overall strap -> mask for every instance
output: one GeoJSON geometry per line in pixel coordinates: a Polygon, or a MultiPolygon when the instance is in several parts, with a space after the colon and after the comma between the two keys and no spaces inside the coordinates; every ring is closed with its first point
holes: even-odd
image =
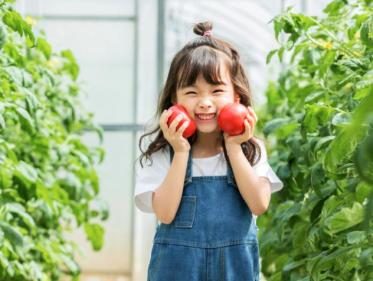
{"type": "Polygon", "coordinates": [[[228,183],[232,185],[236,185],[236,181],[235,180],[233,171],[231,166],[229,162],[227,160],[227,179],[228,183]]]}
{"type": "MultiPolygon", "coordinates": [[[[185,177],[184,184],[192,182],[192,148],[189,152],[187,168],[186,175],[185,177]]],[[[170,157],[170,163],[172,162],[174,154],[174,152],[173,148],[169,145],[170,157]]]]}
{"type": "MultiPolygon", "coordinates": [[[[192,182],[192,148],[189,153],[187,169],[186,175],[185,179],[184,184],[187,183],[192,182]]],[[[227,160],[227,182],[232,185],[236,185],[236,183],[231,165],[230,164],[227,160]]],[[[174,154],[173,148],[170,146],[169,145],[170,157],[170,162],[171,164],[174,154]]]]}

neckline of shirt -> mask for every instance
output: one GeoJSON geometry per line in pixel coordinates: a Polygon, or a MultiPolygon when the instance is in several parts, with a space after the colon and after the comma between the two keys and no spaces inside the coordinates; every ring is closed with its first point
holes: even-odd
{"type": "Polygon", "coordinates": [[[224,152],[221,152],[217,154],[212,156],[200,158],[191,158],[194,160],[200,160],[204,161],[202,160],[207,160],[211,159],[216,158],[222,155],[224,152]]]}

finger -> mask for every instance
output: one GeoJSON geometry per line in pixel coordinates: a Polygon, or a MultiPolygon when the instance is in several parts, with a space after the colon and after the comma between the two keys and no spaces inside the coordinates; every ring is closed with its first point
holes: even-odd
{"type": "Polygon", "coordinates": [[[247,137],[250,137],[252,133],[252,127],[248,120],[246,120],[244,121],[245,127],[245,131],[244,135],[247,137]]]}
{"type": "Polygon", "coordinates": [[[161,115],[160,118],[160,123],[167,123],[168,118],[169,118],[172,113],[172,111],[170,110],[164,110],[161,115]]]}
{"type": "Polygon", "coordinates": [[[189,125],[190,122],[189,121],[185,121],[182,126],[178,129],[176,133],[178,136],[182,136],[184,132],[189,125]]]}
{"type": "Polygon", "coordinates": [[[171,123],[169,127],[170,131],[174,133],[176,132],[176,128],[179,123],[183,117],[183,115],[179,114],[171,123]]]}
{"type": "Polygon", "coordinates": [[[255,123],[255,121],[254,117],[248,114],[249,115],[247,115],[245,120],[247,120],[249,122],[250,126],[254,127],[255,123]]]}
{"type": "Polygon", "coordinates": [[[252,107],[249,107],[249,114],[250,112],[253,117],[254,117],[256,123],[258,119],[258,118],[255,112],[252,107]]]}
{"type": "Polygon", "coordinates": [[[250,108],[248,115],[249,116],[253,119],[254,123],[258,122],[257,121],[257,118],[255,112],[251,109],[250,108]]]}
{"type": "Polygon", "coordinates": [[[168,119],[172,112],[170,111],[164,110],[160,117],[160,119],[159,123],[162,130],[164,131],[168,129],[167,122],[168,119]]]}
{"type": "Polygon", "coordinates": [[[258,121],[258,117],[256,113],[253,111],[254,115],[256,119],[256,123],[258,121]]]}
{"type": "Polygon", "coordinates": [[[253,125],[248,126],[250,127],[249,130],[248,139],[251,139],[254,135],[255,126],[253,125]]]}

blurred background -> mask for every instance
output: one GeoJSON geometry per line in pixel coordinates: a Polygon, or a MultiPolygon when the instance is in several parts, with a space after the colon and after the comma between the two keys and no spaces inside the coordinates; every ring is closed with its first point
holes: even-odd
{"type": "MultiPolygon", "coordinates": [[[[156,107],[157,97],[166,76],[172,57],[187,41],[195,36],[192,31],[195,22],[210,20],[214,23],[213,34],[234,44],[239,50],[250,79],[254,96],[254,108],[265,102],[264,94],[268,81],[275,77],[281,65],[275,62],[268,67],[265,63],[267,53],[277,47],[270,20],[289,6],[294,6],[295,10],[306,14],[319,15],[326,1],[246,0],[227,1],[221,0],[138,0],[17,0],[16,9],[24,16],[29,15],[36,20],[34,29],[46,31],[47,39],[56,51],[63,49],[71,49],[81,68],[80,80],[83,87],[86,108],[95,114],[95,121],[101,125],[104,130],[104,148],[106,152],[105,162],[98,168],[100,178],[101,196],[108,203],[110,210],[110,219],[104,223],[105,231],[105,245],[98,254],[92,251],[80,232],[74,233],[71,238],[79,243],[84,251],[78,259],[83,271],[82,280],[145,281],[156,222],[155,215],[142,213],[135,208],[133,203],[134,181],[134,161],[139,155],[138,140],[142,133],[145,124],[151,124],[156,107]]],[[[88,143],[95,142],[96,138],[88,133],[85,139],[88,143]]]]}

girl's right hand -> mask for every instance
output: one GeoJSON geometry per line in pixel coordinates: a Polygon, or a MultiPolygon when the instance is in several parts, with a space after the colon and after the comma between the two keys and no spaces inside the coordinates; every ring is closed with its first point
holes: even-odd
{"type": "Polygon", "coordinates": [[[178,152],[189,152],[190,148],[191,148],[189,143],[187,139],[182,136],[184,131],[188,127],[189,123],[189,121],[183,122],[185,123],[176,130],[176,129],[182,118],[182,115],[180,114],[171,122],[170,126],[167,125],[167,121],[170,116],[172,115],[172,111],[170,110],[166,110],[161,114],[160,119],[160,126],[162,130],[164,136],[167,141],[169,142],[173,149],[175,153],[178,152]]]}

